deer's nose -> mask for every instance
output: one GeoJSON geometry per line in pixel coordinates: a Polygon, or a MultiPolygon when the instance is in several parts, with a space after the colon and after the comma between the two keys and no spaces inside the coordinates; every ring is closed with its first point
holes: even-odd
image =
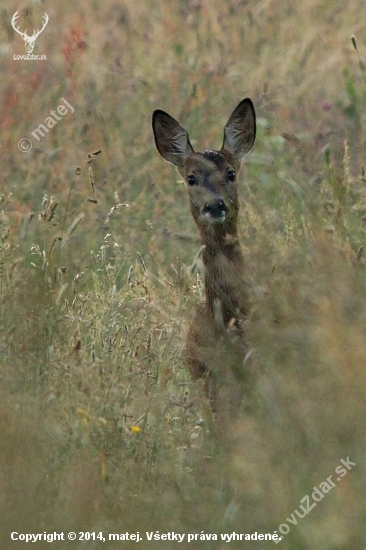
{"type": "Polygon", "coordinates": [[[202,210],[204,214],[205,213],[210,214],[211,216],[215,218],[219,218],[223,216],[227,211],[227,207],[222,199],[219,199],[212,203],[206,203],[202,210]]]}

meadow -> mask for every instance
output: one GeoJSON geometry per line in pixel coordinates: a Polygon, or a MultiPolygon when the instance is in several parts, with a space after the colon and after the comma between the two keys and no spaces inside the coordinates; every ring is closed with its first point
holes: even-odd
{"type": "MultiPolygon", "coordinates": [[[[220,540],[221,533],[277,533],[284,538],[277,547],[290,550],[364,550],[366,546],[366,400],[366,177],[365,173],[366,101],[366,5],[364,1],[178,0],[153,0],[25,1],[22,5],[2,0],[0,36],[0,170],[0,546],[6,550],[29,548],[23,540],[10,540],[10,533],[70,532],[141,533],[139,548],[176,548],[177,542],[147,540],[146,532],[186,534],[181,548],[270,548],[275,542],[220,540]],[[156,151],[151,126],[152,111],[162,108],[184,124],[197,150],[221,147],[223,126],[235,106],[244,96],[253,99],[258,118],[257,139],[240,172],[240,237],[251,282],[250,338],[255,364],[255,380],[247,392],[245,405],[224,436],[220,434],[200,382],[192,382],[183,361],[185,334],[203,293],[201,273],[196,267],[200,244],[183,183],[174,169],[156,151]],[[22,37],[12,29],[11,20],[17,9],[21,12],[17,24],[31,34],[47,12],[50,21],[36,40],[33,54],[46,54],[45,60],[14,59],[26,53],[22,37]],[[65,100],[72,106],[43,136],[33,134],[65,100]],[[187,534],[216,534],[219,540],[196,540],[188,543],[187,534]],[[33,143],[30,151],[20,150],[25,137],[33,143]],[[324,497],[310,497],[322,485],[324,497]],[[306,495],[312,507],[306,514],[306,495]]],[[[96,541],[54,542],[63,550],[133,548],[137,542],[96,541]]],[[[32,548],[49,548],[49,541],[38,541],[32,548]]]]}

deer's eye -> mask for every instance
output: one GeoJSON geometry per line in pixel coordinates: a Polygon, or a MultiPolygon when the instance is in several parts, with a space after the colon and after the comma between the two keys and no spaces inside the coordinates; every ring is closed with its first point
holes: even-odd
{"type": "Polygon", "coordinates": [[[236,178],[236,175],[234,171],[232,170],[228,170],[227,174],[226,176],[228,181],[231,182],[235,182],[236,178]]]}
{"type": "Polygon", "coordinates": [[[187,180],[188,185],[193,186],[193,185],[197,185],[197,179],[195,175],[191,174],[192,175],[188,175],[187,180]]]}

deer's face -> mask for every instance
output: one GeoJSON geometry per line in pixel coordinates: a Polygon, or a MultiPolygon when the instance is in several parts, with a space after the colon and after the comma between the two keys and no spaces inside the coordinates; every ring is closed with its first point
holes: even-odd
{"type": "Polygon", "coordinates": [[[177,167],[179,172],[186,182],[193,216],[200,230],[203,231],[206,226],[221,225],[235,221],[239,208],[236,178],[242,159],[251,148],[255,139],[256,129],[254,108],[250,99],[244,99],[234,110],[224,128],[224,139],[220,151],[205,151],[199,154],[193,150],[186,130],[173,118],[165,112],[160,110],[155,111],[153,115],[153,128],[156,146],[161,155],[169,162],[177,167]]]}
{"type": "Polygon", "coordinates": [[[239,206],[236,177],[239,169],[239,164],[233,159],[221,152],[213,151],[205,151],[202,153],[195,153],[190,156],[182,167],[178,167],[178,170],[186,182],[192,215],[199,226],[202,224],[222,224],[233,219],[238,214],[239,206]]]}

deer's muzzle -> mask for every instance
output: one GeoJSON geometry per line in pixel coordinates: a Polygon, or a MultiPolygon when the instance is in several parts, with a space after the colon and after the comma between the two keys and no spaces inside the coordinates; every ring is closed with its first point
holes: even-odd
{"type": "Polygon", "coordinates": [[[223,200],[219,199],[213,202],[205,204],[201,211],[203,217],[210,223],[214,224],[218,223],[222,223],[225,221],[228,210],[223,200]]]}

